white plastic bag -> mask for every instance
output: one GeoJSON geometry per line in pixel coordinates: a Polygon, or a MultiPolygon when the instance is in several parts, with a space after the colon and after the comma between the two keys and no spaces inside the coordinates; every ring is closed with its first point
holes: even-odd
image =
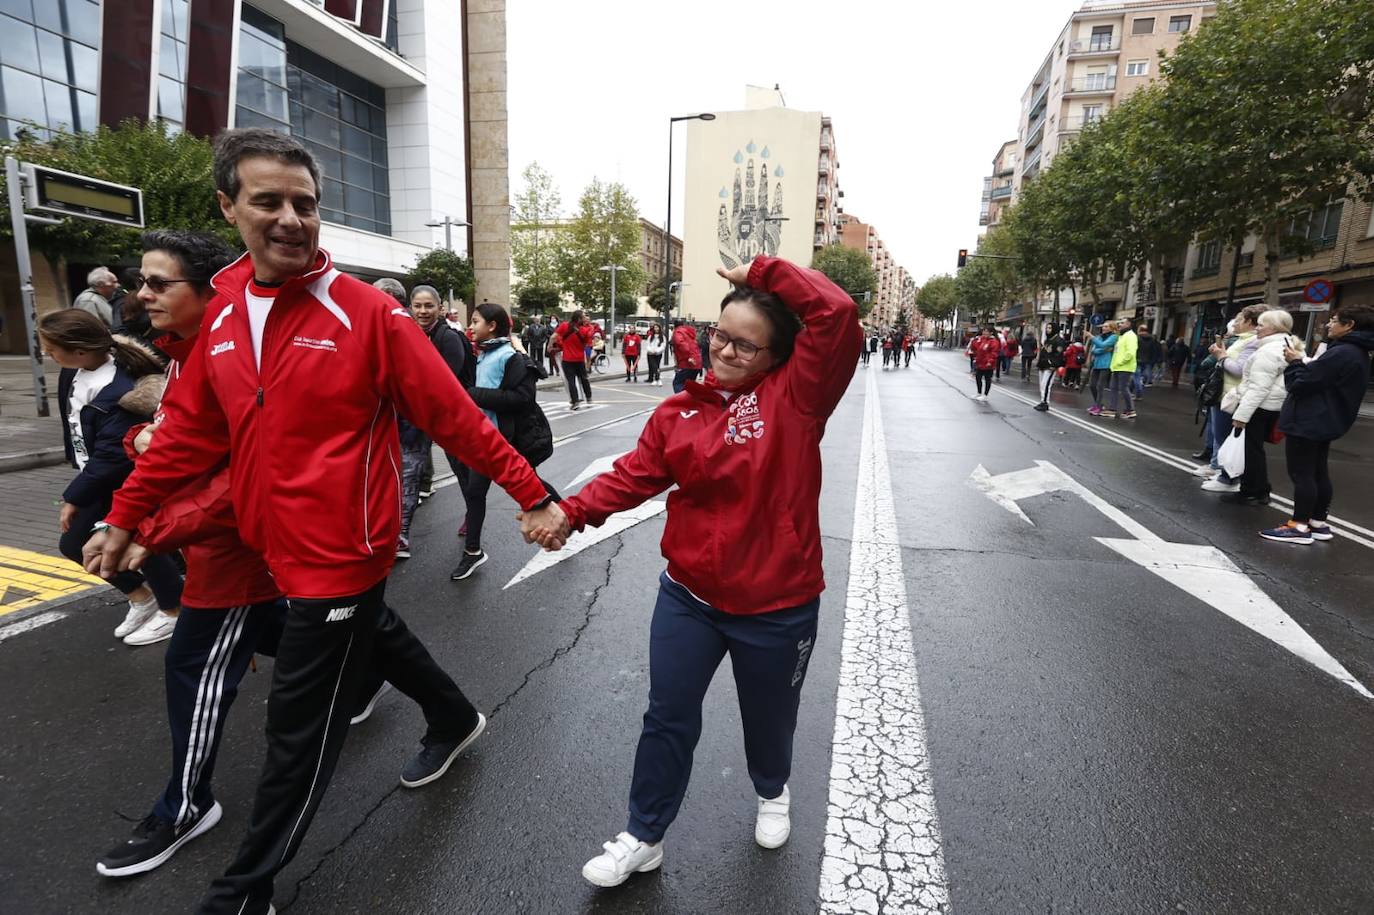
{"type": "Polygon", "coordinates": [[[1232,429],[1217,454],[1218,463],[1229,478],[1236,481],[1244,474],[1245,466],[1245,434],[1243,429],[1232,429]]]}

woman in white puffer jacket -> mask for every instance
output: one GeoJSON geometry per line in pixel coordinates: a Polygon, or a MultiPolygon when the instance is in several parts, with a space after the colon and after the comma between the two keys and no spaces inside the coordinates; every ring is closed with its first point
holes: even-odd
{"type": "Polygon", "coordinates": [[[1286,397],[1284,348],[1293,324],[1292,314],[1284,310],[1274,309],[1261,313],[1257,323],[1258,347],[1245,366],[1241,382],[1232,396],[1239,396],[1239,403],[1232,412],[1232,426],[1245,432],[1245,469],[1238,492],[1222,496],[1225,502],[1266,505],[1271,497],[1264,446],[1274,428],[1286,397]]]}

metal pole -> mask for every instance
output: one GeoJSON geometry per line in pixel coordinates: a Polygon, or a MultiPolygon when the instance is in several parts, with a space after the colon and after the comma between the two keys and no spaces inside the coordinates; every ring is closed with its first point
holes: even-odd
{"type": "MultiPolygon", "coordinates": [[[[673,126],[675,121],[670,117],[668,161],[668,180],[667,209],[664,227],[665,241],[667,248],[664,264],[663,279],[665,290],[664,315],[664,335],[671,340],[672,291],[669,287],[671,275],[671,223],[672,201],[673,126]]],[[[671,362],[672,347],[668,345],[665,349],[663,364],[667,367],[671,362]]]]}
{"type": "Polygon", "coordinates": [[[8,200],[11,213],[22,306],[24,315],[33,380],[35,404],[38,417],[50,416],[46,393],[46,382],[43,365],[42,352],[36,328],[36,295],[32,280],[32,267],[28,241],[18,160],[12,156],[6,156],[5,163],[8,188],[8,200]]]}
{"type": "Polygon", "coordinates": [[[450,216],[446,214],[444,221],[445,233],[445,246],[448,251],[452,252],[451,234],[451,230],[453,223],[450,216]]]}
{"type": "Polygon", "coordinates": [[[614,352],[615,330],[616,279],[619,268],[613,264],[609,268],[611,297],[609,314],[608,341],[608,352],[614,352]]]}

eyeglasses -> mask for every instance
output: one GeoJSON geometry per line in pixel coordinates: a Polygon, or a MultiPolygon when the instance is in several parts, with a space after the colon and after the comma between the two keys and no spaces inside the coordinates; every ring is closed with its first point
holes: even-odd
{"type": "Polygon", "coordinates": [[[721,350],[733,344],[737,357],[743,362],[750,362],[758,355],[759,351],[768,349],[768,346],[759,346],[751,342],[739,338],[731,337],[718,327],[712,327],[708,330],[711,348],[721,350]]]}
{"type": "Polygon", "coordinates": [[[170,285],[178,283],[189,283],[193,281],[186,279],[170,279],[154,276],[148,277],[140,274],[134,278],[134,286],[135,290],[141,289],[145,285],[156,294],[161,294],[167,291],[170,285]]]}

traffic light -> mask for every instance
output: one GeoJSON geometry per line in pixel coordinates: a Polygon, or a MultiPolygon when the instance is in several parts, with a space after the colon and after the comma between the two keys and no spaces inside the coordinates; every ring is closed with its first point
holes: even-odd
{"type": "Polygon", "coordinates": [[[968,249],[959,249],[957,266],[961,268],[965,267],[968,255],[968,249]]]}

